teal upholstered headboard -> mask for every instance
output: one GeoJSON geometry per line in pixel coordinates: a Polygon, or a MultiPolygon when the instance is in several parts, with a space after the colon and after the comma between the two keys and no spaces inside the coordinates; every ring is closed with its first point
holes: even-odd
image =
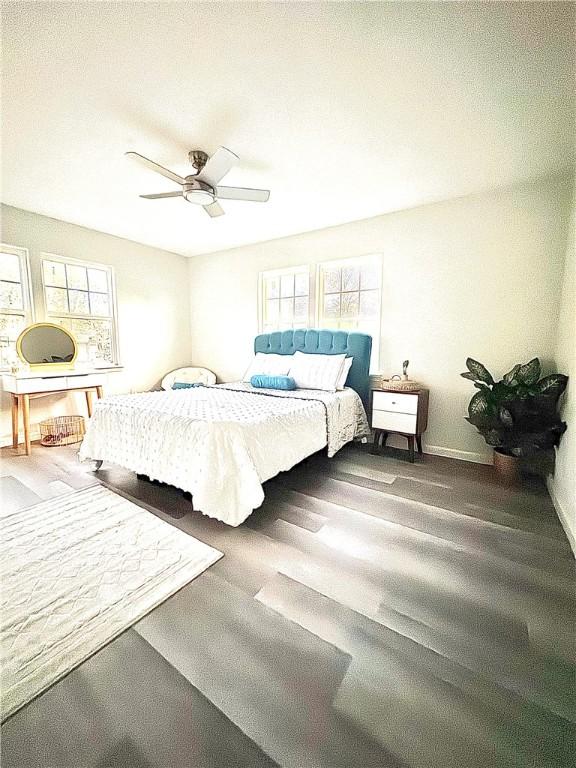
{"type": "Polygon", "coordinates": [[[281,331],[258,335],[255,339],[254,348],[256,352],[283,354],[292,354],[297,351],[313,354],[343,354],[354,358],[347,378],[346,385],[354,389],[360,396],[366,408],[369,398],[369,373],[372,339],[370,335],[357,332],[303,329],[281,331]]]}

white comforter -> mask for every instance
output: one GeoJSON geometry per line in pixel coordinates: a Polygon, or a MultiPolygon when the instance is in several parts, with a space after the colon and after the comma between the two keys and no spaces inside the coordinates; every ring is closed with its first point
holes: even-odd
{"type": "Polygon", "coordinates": [[[327,446],[332,457],[345,443],[368,434],[368,424],[360,398],[351,388],[335,393],[307,390],[287,392],[257,389],[244,382],[208,387],[107,397],[97,402],[80,450],[80,458],[108,461],[190,492],[194,498],[194,506],[205,514],[234,526],[243,522],[264,500],[262,483],[282,471],[288,470],[304,458],[327,446]]]}

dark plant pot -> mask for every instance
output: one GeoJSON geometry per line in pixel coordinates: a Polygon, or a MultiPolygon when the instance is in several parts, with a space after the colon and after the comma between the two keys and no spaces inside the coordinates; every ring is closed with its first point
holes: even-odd
{"type": "Polygon", "coordinates": [[[522,460],[521,458],[509,455],[502,452],[498,449],[494,449],[493,460],[494,467],[497,474],[500,479],[507,484],[511,485],[519,483],[521,479],[522,460]]]}

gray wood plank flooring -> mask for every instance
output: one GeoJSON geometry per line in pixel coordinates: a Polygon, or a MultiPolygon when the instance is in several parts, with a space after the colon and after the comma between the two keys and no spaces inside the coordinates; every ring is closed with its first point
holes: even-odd
{"type": "Polygon", "coordinates": [[[332,461],[319,454],[266,484],[266,501],[241,527],[235,529],[200,515],[176,489],[153,485],[118,467],[106,466],[96,475],[75,460],[76,447],[43,449],[35,444],[30,458],[4,448],[0,489],[11,510],[100,481],[133,499],[163,519],[224,552],[224,558],[4,724],[2,735],[2,765],[8,768],[114,768],[189,768],[281,765],[290,768],[521,768],[565,768],[576,765],[576,604],[574,559],[544,486],[536,481],[520,489],[499,485],[490,468],[428,456],[411,466],[398,455],[372,456],[364,447],[348,446],[332,461]]]}

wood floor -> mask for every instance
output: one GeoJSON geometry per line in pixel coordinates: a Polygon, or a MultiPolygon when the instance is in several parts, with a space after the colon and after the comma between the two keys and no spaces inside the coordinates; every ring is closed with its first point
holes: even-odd
{"type": "Polygon", "coordinates": [[[427,456],[412,466],[400,456],[375,457],[362,447],[347,447],[332,461],[318,455],[267,484],[265,505],[236,530],[202,516],[174,489],[152,485],[123,470],[105,465],[96,476],[75,460],[75,447],[45,448],[35,445],[29,458],[3,448],[0,484],[4,505],[15,509],[101,481],[225,554],[219,562],[5,723],[2,735],[2,768],[223,768],[279,766],[294,768],[421,768],[564,767],[576,765],[575,562],[543,485],[509,490],[494,480],[491,468],[427,456]]]}

